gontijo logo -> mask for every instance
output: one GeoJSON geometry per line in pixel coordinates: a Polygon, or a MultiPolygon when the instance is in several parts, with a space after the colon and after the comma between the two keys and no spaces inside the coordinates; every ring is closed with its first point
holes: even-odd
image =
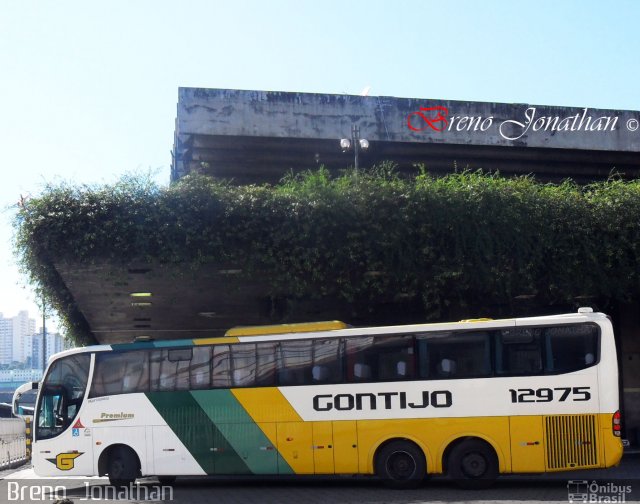
{"type": "Polygon", "coordinates": [[[339,411],[358,410],[374,411],[380,409],[390,410],[395,409],[422,409],[431,406],[437,408],[450,408],[453,403],[452,393],[446,389],[431,392],[422,390],[420,400],[408,401],[407,393],[403,391],[393,391],[370,393],[361,393],[351,394],[347,393],[337,394],[318,394],[313,397],[313,410],[318,411],[330,411],[334,409],[339,411]]]}
{"type": "Polygon", "coordinates": [[[62,453],[58,454],[55,458],[47,459],[46,460],[54,464],[59,470],[66,471],[70,470],[74,468],[74,463],[75,459],[82,455],[85,452],[79,452],[75,451],[75,452],[66,453],[62,453]]]}

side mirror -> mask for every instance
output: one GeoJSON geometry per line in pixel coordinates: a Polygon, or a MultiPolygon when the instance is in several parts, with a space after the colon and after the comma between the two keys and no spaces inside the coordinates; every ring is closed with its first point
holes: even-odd
{"type": "Polygon", "coordinates": [[[39,382],[27,382],[16,389],[13,396],[12,403],[12,414],[23,419],[28,416],[34,416],[35,400],[39,386],[39,382]]]}

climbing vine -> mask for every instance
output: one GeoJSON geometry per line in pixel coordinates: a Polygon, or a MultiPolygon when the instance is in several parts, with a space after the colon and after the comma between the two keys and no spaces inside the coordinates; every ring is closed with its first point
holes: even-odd
{"type": "Polygon", "coordinates": [[[91,333],[55,266],[56,262],[90,263],[104,260],[117,264],[145,261],[195,268],[206,263],[236,264],[248,278],[257,273],[269,279],[274,295],[296,298],[330,296],[348,303],[393,302],[399,298],[420,300],[426,319],[435,319],[450,305],[505,303],[519,295],[533,296],[545,303],[563,303],[581,295],[626,300],[640,295],[640,181],[610,180],[583,186],[570,182],[546,185],[530,177],[509,178],[478,172],[463,172],[435,178],[422,169],[415,177],[400,177],[388,163],[369,171],[348,171],[334,177],[324,169],[286,176],[278,185],[238,185],[204,176],[189,176],[165,188],[144,177],[126,177],[112,185],[89,186],[64,183],[50,186],[21,205],[15,217],[15,251],[30,283],[52,302],[78,343],[92,342],[91,333]]]}

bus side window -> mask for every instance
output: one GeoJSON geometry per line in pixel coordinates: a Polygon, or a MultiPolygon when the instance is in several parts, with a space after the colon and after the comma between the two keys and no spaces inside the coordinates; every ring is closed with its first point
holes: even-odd
{"type": "Polygon", "coordinates": [[[594,365],[598,360],[599,332],[597,326],[589,324],[550,327],[544,329],[545,343],[545,373],[563,373],[577,371],[594,365]]]}
{"type": "Polygon", "coordinates": [[[231,365],[231,375],[233,387],[275,386],[276,357],[276,344],[271,342],[256,344],[240,344],[231,346],[231,352],[232,356],[231,365]]]}
{"type": "Polygon", "coordinates": [[[336,338],[325,340],[315,340],[313,343],[313,365],[311,375],[312,383],[316,384],[327,383],[338,383],[342,382],[343,376],[342,364],[343,356],[343,347],[342,340],[336,338]]]}
{"type": "Polygon", "coordinates": [[[93,382],[91,388],[90,397],[120,394],[124,393],[145,392],[149,390],[149,353],[145,349],[127,352],[109,353],[97,353],[93,382]]]}
{"type": "Polygon", "coordinates": [[[212,371],[211,369],[212,377],[212,386],[215,388],[227,388],[231,386],[230,373],[230,354],[229,345],[216,345],[213,348],[212,371]]]}
{"type": "Polygon", "coordinates": [[[363,382],[370,381],[373,376],[371,362],[369,362],[368,353],[374,343],[374,338],[370,336],[361,337],[346,338],[346,352],[347,374],[346,378],[348,382],[363,382]]]}
{"type": "Polygon", "coordinates": [[[189,390],[189,369],[191,357],[191,352],[188,353],[181,349],[159,349],[151,352],[150,364],[151,378],[151,391],[164,391],[185,390],[189,390]]]}
{"type": "Polygon", "coordinates": [[[281,385],[301,385],[311,383],[312,361],[312,340],[290,340],[290,341],[281,341],[278,356],[278,383],[281,385]]]}
{"type": "Polygon", "coordinates": [[[429,368],[429,357],[427,341],[423,335],[417,334],[416,338],[417,360],[418,376],[421,379],[427,379],[430,377],[429,368]]]}
{"type": "Polygon", "coordinates": [[[400,381],[415,378],[415,364],[414,337],[407,335],[395,335],[393,336],[348,338],[346,342],[347,364],[347,380],[355,382],[378,381],[400,381]]]}
{"type": "Polygon", "coordinates": [[[210,370],[212,347],[208,346],[197,346],[193,348],[193,356],[190,365],[190,389],[209,389],[211,386],[211,368],[210,370]]]}
{"type": "Polygon", "coordinates": [[[377,339],[373,350],[377,359],[378,381],[399,381],[413,378],[415,367],[414,338],[410,336],[399,335],[387,337],[377,339]]]}
{"type": "Polygon", "coordinates": [[[122,381],[124,378],[124,365],[119,354],[104,353],[96,355],[96,368],[93,374],[93,382],[91,386],[91,390],[90,397],[96,397],[114,394],[119,394],[122,390],[122,381]]]}
{"type": "Polygon", "coordinates": [[[256,358],[257,362],[256,377],[256,386],[276,386],[276,350],[277,344],[270,342],[264,342],[257,344],[256,358]]]}
{"type": "Polygon", "coordinates": [[[122,382],[124,378],[124,366],[121,361],[120,354],[114,353],[97,353],[96,360],[95,369],[90,393],[90,397],[95,397],[121,393],[122,386],[122,382]]]}
{"type": "Polygon", "coordinates": [[[371,366],[360,362],[356,362],[353,366],[353,381],[367,381],[371,379],[372,375],[371,366]]]}
{"type": "Polygon", "coordinates": [[[500,330],[495,332],[496,364],[496,371],[497,375],[515,376],[540,373],[542,368],[541,330],[537,328],[521,327],[523,328],[512,328],[500,330]]]}
{"type": "Polygon", "coordinates": [[[469,378],[490,376],[492,372],[491,357],[490,333],[485,331],[454,331],[450,332],[425,333],[417,336],[420,367],[419,375],[421,378],[446,379],[469,378]]]}
{"type": "Polygon", "coordinates": [[[238,344],[231,346],[232,359],[231,362],[231,369],[232,385],[235,387],[250,387],[255,385],[256,377],[256,344],[238,344]]]}
{"type": "Polygon", "coordinates": [[[149,390],[149,352],[145,350],[137,351],[128,352],[122,355],[125,366],[125,375],[122,387],[122,393],[145,392],[149,390]]]}

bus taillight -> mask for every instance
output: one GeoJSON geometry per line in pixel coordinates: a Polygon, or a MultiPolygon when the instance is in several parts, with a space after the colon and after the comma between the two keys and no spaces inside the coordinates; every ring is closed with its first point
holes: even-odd
{"type": "Polygon", "coordinates": [[[612,429],[614,436],[619,437],[621,436],[621,414],[619,410],[613,414],[612,419],[612,429]]]}

